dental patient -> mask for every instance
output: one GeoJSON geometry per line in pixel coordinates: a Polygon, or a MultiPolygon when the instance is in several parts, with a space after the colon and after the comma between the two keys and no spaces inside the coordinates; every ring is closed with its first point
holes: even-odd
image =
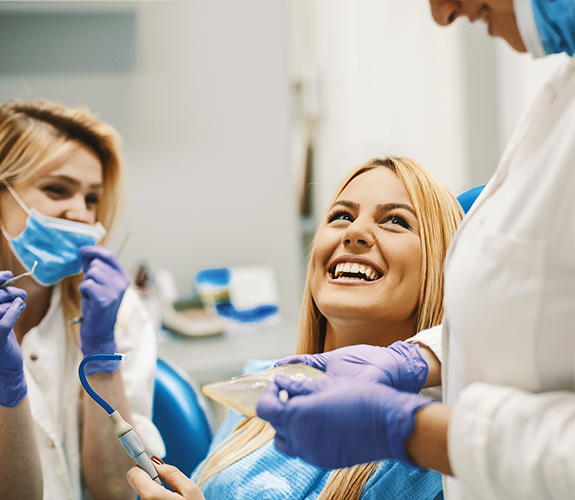
{"type": "MultiPolygon", "coordinates": [[[[425,364],[429,354],[416,343],[393,343],[408,339],[420,331],[439,324],[442,318],[443,262],[447,248],[462,217],[462,210],[450,192],[416,162],[405,158],[390,157],[372,160],[356,168],[338,189],[317,231],[310,256],[302,308],[297,349],[298,354],[320,353],[351,345],[368,344],[387,347],[390,356],[414,358],[425,364]]],[[[275,449],[273,442],[274,430],[270,425],[256,417],[247,418],[232,411],[215,436],[208,456],[189,480],[174,467],[155,461],[160,476],[176,493],[171,492],[152,482],[144,471],[135,467],[128,472],[128,481],[144,500],[159,499],[214,500],[237,499],[355,499],[432,500],[442,497],[441,476],[434,472],[415,469],[393,461],[374,462],[339,470],[321,469],[282,454],[275,449]]],[[[266,365],[247,366],[244,372],[271,367],[273,362],[266,365]]],[[[423,379],[410,390],[418,392],[427,381],[423,379]]]]}

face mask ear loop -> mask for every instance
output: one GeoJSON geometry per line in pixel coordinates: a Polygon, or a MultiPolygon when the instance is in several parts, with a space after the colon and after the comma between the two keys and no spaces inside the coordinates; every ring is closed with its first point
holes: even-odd
{"type": "Polygon", "coordinates": [[[26,213],[29,217],[30,213],[30,210],[23,201],[10,184],[5,180],[2,181],[6,187],[20,206],[26,213]]]}

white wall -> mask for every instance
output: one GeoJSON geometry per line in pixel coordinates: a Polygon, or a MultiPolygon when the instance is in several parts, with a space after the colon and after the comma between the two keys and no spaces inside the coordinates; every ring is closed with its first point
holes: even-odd
{"type": "Polygon", "coordinates": [[[291,0],[292,17],[295,21],[292,74],[314,88],[311,92],[316,95],[317,121],[316,158],[318,195],[316,201],[318,213],[322,213],[337,186],[349,171],[361,162],[375,156],[399,155],[412,157],[428,168],[456,193],[468,187],[467,130],[463,66],[461,50],[462,24],[443,30],[433,23],[426,1],[417,0],[291,0]]]}
{"type": "Polygon", "coordinates": [[[166,267],[175,273],[181,293],[190,294],[193,274],[200,268],[257,263],[270,263],[276,270],[284,316],[293,321],[299,315],[299,250],[295,207],[289,167],[290,123],[285,4],[282,0],[178,0],[154,3],[58,3],[48,2],[0,3],[0,100],[16,97],[43,97],[75,106],[87,105],[123,134],[129,175],[128,209],[114,243],[119,246],[124,230],[134,230],[120,258],[129,270],[140,259],[146,259],[153,268],[166,267]]]}

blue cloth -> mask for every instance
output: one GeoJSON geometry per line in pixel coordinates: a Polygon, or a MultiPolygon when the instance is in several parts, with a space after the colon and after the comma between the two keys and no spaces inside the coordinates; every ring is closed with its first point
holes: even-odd
{"type": "Polygon", "coordinates": [[[572,0],[532,0],[533,17],[540,40],[546,54],[551,54],[565,52],[570,56],[573,56],[575,52],[575,2],[572,0]]]}
{"type": "Polygon", "coordinates": [[[485,185],[481,185],[470,189],[460,194],[457,199],[463,209],[464,213],[468,214],[467,213],[479,195],[484,189],[485,185]]]}
{"type": "MultiPolygon", "coordinates": [[[[202,490],[206,500],[313,500],[317,498],[327,483],[331,471],[315,467],[299,459],[286,456],[277,451],[271,439],[266,444],[225,469],[202,485],[202,490]]],[[[438,473],[411,468],[394,461],[384,461],[379,463],[376,471],[367,481],[361,496],[361,500],[434,500],[442,489],[442,480],[438,473]]],[[[226,439],[242,418],[240,414],[231,410],[229,415],[215,435],[209,450],[210,453],[226,439]]],[[[244,374],[271,367],[275,361],[263,360],[251,360],[244,369],[244,374]]]]}

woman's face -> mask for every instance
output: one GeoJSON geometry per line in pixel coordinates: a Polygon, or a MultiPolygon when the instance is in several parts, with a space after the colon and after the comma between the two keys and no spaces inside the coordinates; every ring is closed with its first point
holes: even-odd
{"type": "MultiPolygon", "coordinates": [[[[100,198],[103,191],[103,169],[98,157],[90,148],[79,146],[67,154],[47,164],[38,172],[26,180],[12,184],[13,188],[28,208],[34,208],[44,215],[59,218],[90,224],[95,223],[97,210],[100,198]]],[[[10,192],[6,189],[0,189],[0,213],[5,228],[11,237],[15,237],[25,230],[27,215],[10,192]]]]}
{"type": "Polygon", "coordinates": [[[512,48],[519,52],[526,52],[526,48],[519,31],[516,19],[513,0],[430,0],[431,9],[434,20],[439,24],[443,26],[447,26],[460,16],[467,16],[470,22],[481,20],[487,24],[489,35],[493,37],[500,37],[507,41],[512,48]]]}
{"type": "Polygon", "coordinates": [[[319,230],[312,252],[310,268],[310,282],[312,295],[317,306],[330,324],[363,321],[377,326],[382,333],[387,326],[414,331],[421,276],[421,248],[418,219],[403,187],[396,175],[389,168],[379,167],[368,171],[353,179],[343,191],[329,211],[326,226],[319,230]]]}

